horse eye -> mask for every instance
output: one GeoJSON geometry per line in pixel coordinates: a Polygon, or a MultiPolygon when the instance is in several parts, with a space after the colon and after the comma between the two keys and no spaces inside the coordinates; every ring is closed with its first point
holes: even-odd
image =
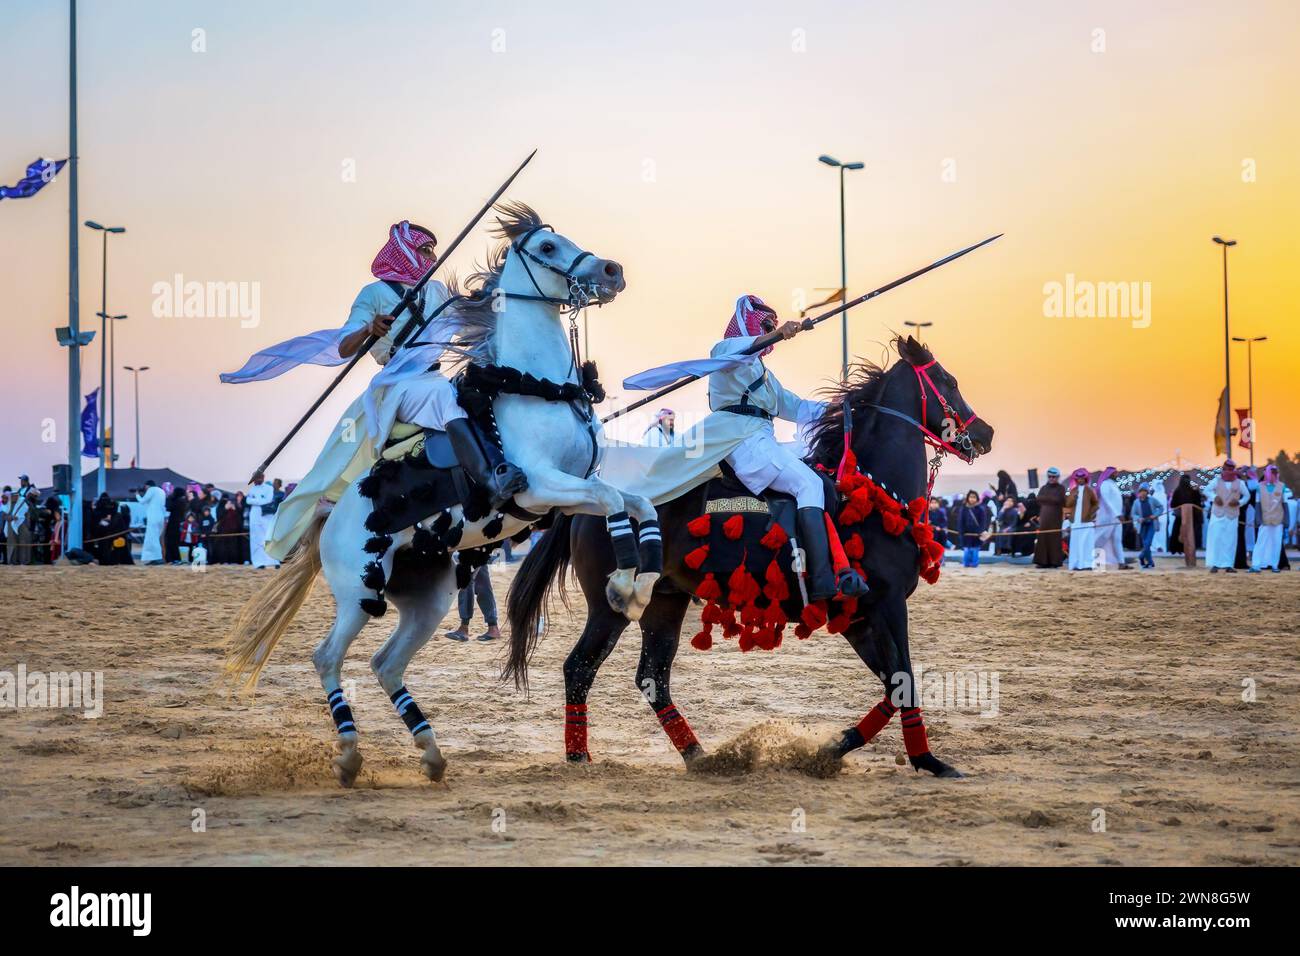
{"type": "Polygon", "coordinates": [[[545,241],[541,247],[541,251],[545,254],[549,254],[554,252],[556,247],[554,243],[550,241],[545,241]]]}

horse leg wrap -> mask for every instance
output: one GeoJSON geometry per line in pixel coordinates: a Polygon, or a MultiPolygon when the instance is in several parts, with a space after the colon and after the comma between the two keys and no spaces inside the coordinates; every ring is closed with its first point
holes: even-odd
{"type": "Polygon", "coordinates": [[[685,718],[680,713],[674,704],[671,704],[657,712],[662,728],[678,751],[683,752],[692,747],[698,747],[699,743],[685,718]]]}
{"type": "Polygon", "coordinates": [[[353,714],[341,688],[337,688],[330,692],[327,698],[327,703],[339,734],[357,733],[353,714]]]}
{"type": "Polygon", "coordinates": [[[921,710],[920,708],[903,708],[901,712],[902,729],[906,751],[909,757],[919,757],[929,753],[929,745],[921,710]]]}
{"type": "Polygon", "coordinates": [[[871,741],[889,722],[898,709],[885,697],[866,715],[857,723],[856,728],[862,736],[864,743],[871,741]]]}
{"type": "Polygon", "coordinates": [[[613,545],[617,561],[617,567],[621,569],[636,568],[638,559],[636,540],[628,514],[624,511],[608,516],[607,521],[607,526],[613,545]]]}
{"type": "Polygon", "coordinates": [[[588,754],[587,725],[587,704],[566,704],[564,732],[566,756],[570,759],[585,758],[588,754]]]}
{"type": "Polygon", "coordinates": [[[397,713],[401,718],[412,735],[416,736],[425,731],[431,729],[428,722],[406,688],[402,686],[390,696],[397,713]]]}
{"type": "Polygon", "coordinates": [[[639,524],[638,531],[640,567],[641,573],[661,573],[663,569],[663,549],[661,529],[658,520],[647,520],[639,524]]]}

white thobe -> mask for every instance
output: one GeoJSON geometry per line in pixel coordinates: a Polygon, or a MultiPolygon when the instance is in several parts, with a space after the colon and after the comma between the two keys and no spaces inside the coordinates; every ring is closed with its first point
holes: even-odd
{"type": "Polygon", "coordinates": [[[1095,523],[1099,526],[1110,525],[1109,527],[1097,527],[1094,532],[1095,536],[1094,547],[1102,551],[1104,562],[1117,566],[1124,563],[1124,554],[1122,540],[1123,525],[1119,523],[1123,516],[1123,495],[1114,479],[1106,479],[1098,488],[1099,505],[1095,523]]]}
{"type": "Polygon", "coordinates": [[[1245,500],[1247,492],[1244,484],[1239,478],[1230,483],[1218,477],[1210,489],[1211,503],[1216,498],[1222,499],[1224,504],[1213,503],[1206,533],[1205,547],[1207,568],[1232,568],[1235,562],[1237,541],[1238,513],[1241,501],[1245,500]]]}
{"type": "Polygon", "coordinates": [[[643,436],[642,445],[646,447],[669,447],[681,444],[680,437],[676,432],[671,436],[666,433],[661,425],[657,422],[647,428],[643,436]]]}
{"type": "MultiPolygon", "coordinates": [[[[1279,524],[1261,523],[1256,534],[1252,554],[1252,569],[1278,568],[1284,537],[1284,523],[1286,519],[1286,504],[1282,501],[1280,508],[1279,524]]],[[[1264,484],[1259,488],[1259,498],[1261,502],[1260,513],[1267,514],[1266,504],[1277,499],[1281,494],[1278,486],[1264,484]]]]}
{"type": "Polygon", "coordinates": [[[145,527],[140,563],[162,562],[164,556],[163,549],[163,534],[166,522],[166,495],[160,487],[150,486],[138,499],[144,511],[145,527]]]}
{"type": "Polygon", "coordinates": [[[246,495],[246,501],[249,507],[250,556],[252,565],[256,568],[279,565],[266,551],[266,541],[274,520],[272,514],[264,512],[264,507],[272,503],[274,496],[274,490],[272,485],[264,481],[260,484],[253,484],[246,495]]]}
{"type": "MultiPolygon", "coordinates": [[[[744,362],[709,373],[709,400],[713,413],[681,435],[681,444],[666,448],[612,446],[605,448],[600,469],[601,478],[621,489],[647,497],[656,505],[676,498],[719,474],[719,463],[726,459],[742,482],[756,495],[769,486],[797,494],[790,486],[798,482],[806,502],[816,498],[816,506],[822,506],[821,485],[808,480],[816,477],[791,447],[776,441],[770,420],[716,410],[740,402],[745,389],[762,377],[762,381],[749,393],[749,403],[781,419],[797,422],[803,428],[815,421],[824,410],[824,403],[803,399],[781,386],[756,355],[744,362]]],[[[736,355],[755,344],[756,337],[737,337],[721,340],[711,351],[713,357],[736,355]]]]}
{"type": "MultiPolygon", "coordinates": [[[[310,524],[320,500],[337,501],[351,482],[370,471],[394,423],[401,420],[432,428],[444,428],[447,421],[464,414],[455,400],[454,390],[443,374],[427,370],[445,351],[441,344],[428,344],[401,349],[390,363],[391,335],[384,336],[371,348],[370,354],[383,368],[363,394],[347,407],[309,472],[276,509],[266,552],[274,559],[284,559],[310,524]]],[[[383,281],[365,285],[354,301],[347,322],[338,333],[339,340],[363,327],[378,314],[392,314],[400,299],[383,281]]],[[[459,323],[446,310],[424,328],[417,340],[423,343],[444,343],[451,339],[459,323]]],[[[426,286],[424,316],[430,316],[450,294],[442,283],[431,281],[426,286]]],[[[406,313],[393,324],[393,335],[405,324],[406,313]]]]}
{"type": "MultiPolygon", "coordinates": [[[[458,404],[452,384],[439,372],[429,370],[440,359],[458,327],[450,312],[445,311],[390,357],[394,338],[409,318],[405,313],[394,322],[389,332],[372,346],[370,354],[383,368],[372,380],[363,398],[369,424],[369,436],[376,446],[376,455],[382,447],[394,422],[399,421],[444,431],[447,420],[466,417],[458,404]]],[[[400,302],[399,296],[385,282],[377,281],[364,286],[353,304],[347,321],[339,333],[339,341],[364,328],[379,314],[392,314],[400,302]]],[[[450,295],[444,285],[432,281],[425,286],[424,316],[431,315],[450,295]]]]}
{"type": "Polygon", "coordinates": [[[1070,522],[1070,534],[1068,564],[1068,570],[1093,570],[1093,556],[1095,531],[1093,523],[1083,521],[1084,508],[1086,504],[1086,494],[1081,487],[1077,495],[1075,509],[1070,522]]]}

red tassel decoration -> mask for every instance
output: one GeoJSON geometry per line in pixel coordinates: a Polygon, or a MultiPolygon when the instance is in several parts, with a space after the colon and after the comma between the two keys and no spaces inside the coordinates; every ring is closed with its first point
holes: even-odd
{"type": "Polygon", "coordinates": [[[844,549],[845,553],[850,559],[859,560],[863,558],[865,549],[863,540],[861,534],[855,533],[848,538],[844,543],[844,549]]]}
{"type": "Polygon", "coordinates": [[[819,601],[805,606],[801,614],[801,621],[811,631],[816,631],[826,624],[827,616],[825,602],[819,601]]]}
{"type": "Polygon", "coordinates": [[[913,521],[918,521],[927,513],[928,509],[925,499],[918,497],[909,502],[907,509],[910,516],[913,521]]]}
{"type": "Polygon", "coordinates": [[[886,511],[882,511],[882,521],[884,529],[888,534],[895,535],[899,535],[907,528],[907,521],[897,514],[886,511]]]}
{"type": "Polygon", "coordinates": [[[698,570],[703,564],[709,553],[709,545],[705,544],[694,549],[687,554],[684,559],[685,564],[693,570],[698,570]]]}
{"type": "Polygon", "coordinates": [[[705,629],[696,634],[691,640],[692,646],[700,651],[708,651],[713,646],[713,642],[711,634],[711,627],[706,626],[705,629]]]}
{"type": "Polygon", "coordinates": [[[789,589],[785,575],[775,557],[768,565],[765,575],[766,584],[763,589],[763,593],[771,602],[779,602],[789,599],[789,589]]]}
{"type": "Polygon", "coordinates": [[[721,598],[722,594],[721,588],[713,573],[709,572],[705,577],[696,590],[696,595],[701,599],[708,602],[716,601],[721,598]]]}
{"type": "Polygon", "coordinates": [[[744,520],[742,515],[736,514],[726,520],[723,524],[723,531],[724,535],[727,539],[732,541],[739,540],[743,533],[744,527],[744,520]]]}
{"type": "Polygon", "coordinates": [[[777,551],[787,543],[789,538],[783,527],[778,523],[774,523],[760,541],[761,545],[770,550],[777,551]]]}
{"type": "Polygon", "coordinates": [[[705,537],[710,533],[711,527],[711,515],[705,514],[694,519],[687,524],[688,532],[695,537],[705,537]]]}

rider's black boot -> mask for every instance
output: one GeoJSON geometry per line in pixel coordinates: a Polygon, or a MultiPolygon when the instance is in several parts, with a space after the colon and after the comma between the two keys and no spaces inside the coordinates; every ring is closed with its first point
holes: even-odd
{"type": "Polygon", "coordinates": [[[526,490],[528,486],[527,477],[521,469],[505,460],[500,451],[493,446],[485,450],[478,440],[467,420],[460,417],[447,423],[446,431],[458,461],[474,482],[488,490],[492,509],[498,509],[514,496],[526,490]]]}
{"type": "Polygon", "coordinates": [[[837,586],[832,567],[828,537],[825,525],[825,512],[820,508],[806,507],[797,510],[798,541],[805,553],[807,589],[810,601],[828,600],[836,596],[837,586]]]}

